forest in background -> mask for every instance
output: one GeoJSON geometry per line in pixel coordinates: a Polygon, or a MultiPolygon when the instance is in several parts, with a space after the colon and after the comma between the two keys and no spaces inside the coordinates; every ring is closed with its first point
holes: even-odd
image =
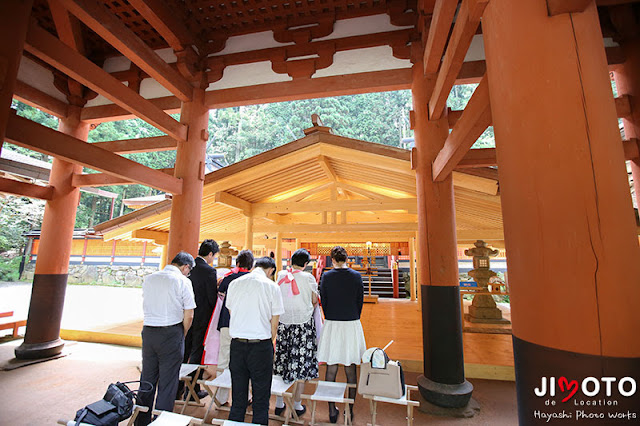
{"type": "MultiPolygon", "coordinates": [[[[209,128],[210,137],[207,146],[207,154],[223,154],[227,164],[234,163],[303,137],[303,130],[312,126],[311,114],[318,114],[324,125],[332,128],[336,135],[405,148],[402,139],[414,137],[409,124],[409,112],[411,108],[411,91],[397,91],[236,107],[210,111],[209,128]]],[[[0,254],[4,253],[4,258],[13,258],[20,254],[25,242],[22,234],[32,229],[39,229],[44,209],[44,202],[23,197],[8,196],[0,200],[0,254]]],[[[140,119],[101,123],[89,132],[89,142],[95,142],[159,136],[163,133],[140,119]]],[[[87,193],[81,193],[75,228],[87,228],[109,219],[111,199],[87,193]]],[[[140,185],[100,187],[105,190],[118,194],[114,209],[114,218],[132,211],[122,203],[122,199],[154,195],[161,191],[140,185]]],[[[153,169],[174,167],[175,151],[165,151],[124,155],[153,169]]],[[[55,129],[58,125],[58,119],[35,108],[14,100],[12,105],[19,115],[55,129]]],[[[458,85],[453,88],[448,100],[448,106],[455,110],[463,110],[477,85],[458,85]]],[[[2,149],[12,150],[48,162],[53,161],[49,156],[10,144],[5,143],[2,149]]],[[[10,279],[16,275],[11,272],[16,264],[14,259],[9,266],[6,260],[0,263],[0,280],[10,279]]],[[[489,128],[473,147],[494,147],[493,129],[489,128]]]]}

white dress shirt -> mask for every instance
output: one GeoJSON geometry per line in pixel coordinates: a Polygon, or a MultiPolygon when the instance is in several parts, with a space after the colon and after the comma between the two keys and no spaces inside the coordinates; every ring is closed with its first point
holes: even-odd
{"type": "Polygon", "coordinates": [[[178,267],[171,265],[167,265],[163,270],[154,273],[145,277],[142,287],[143,289],[143,308],[144,316],[143,325],[148,326],[161,327],[174,325],[183,322],[184,314],[184,310],[195,309],[196,305],[191,281],[186,277],[182,273],[178,267]]]}
{"type": "Polygon", "coordinates": [[[262,340],[271,338],[271,317],[284,313],[282,298],[277,284],[268,278],[262,268],[256,267],[252,272],[235,279],[230,283],[226,297],[226,305],[230,313],[229,331],[231,338],[257,339],[262,340]]]}
{"type": "MultiPolygon", "coordinates": [[[[312,293],[318,293],[318,286],[314,276],[307,272],[294,270],[292,274],[295,280],[300,293],[297,295],[292,295],[291,284],[284,282],[279,285],[283,301],[285,312],[279,317],[279,322],[285,324],[303,324],[309,321],[313,315],[314,307],[312,303],[312,293]]],[[[276,283],[279,283],[288,273],[285,269],[278,272],[276,283]]]]}

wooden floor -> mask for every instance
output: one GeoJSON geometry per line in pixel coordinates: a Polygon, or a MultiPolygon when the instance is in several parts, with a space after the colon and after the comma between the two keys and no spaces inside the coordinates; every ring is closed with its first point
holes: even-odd
{"type": "MultiPolygon", "coordinates": [[[[364,329],[367,347],[383,347],[391,340],[395,341],[386,351],[391,358],[401,360],[406,371],[421,372],[423,368],[421,308],[419,303],[407,300],[381,299],[378,304],[365,304],[361,319],[364,329]]],[[[483,328],[491,328],[497,326],[473,324],[465,321],[463,326],[467,329],[472,328],[474,332],[463,332],[465,370],[468,378],[498,379],[503,380],[515,380],[511,334],[482,333],[483,328]]],[[[62,339],[137,346],[141,345],[140,334],[142,327],[142,321],[136,321],[90,330],[62,330],[61,335],[62,339]]],[[[510,319],[510,313],[508,309],[501,305],[505,318],[510,319]]],[[[465,311],[467,311],[469,302],[465,301],[465,311]]],[[[510,326],[501,326],[506,329],[510,331],[510,326]]]]}

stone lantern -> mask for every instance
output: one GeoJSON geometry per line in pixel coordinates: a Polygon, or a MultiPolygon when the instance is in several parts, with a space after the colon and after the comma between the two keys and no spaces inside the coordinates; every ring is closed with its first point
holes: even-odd
{"type": "Polygon", "coordinates": [[[238,251],[232,248],[229,241],[223,241],[220,246],[220,250],[218,258],[218,263],[217,268],[232,268],[232,257],[238,254],[238,251]]]}
{"type": "MultiPolygon", "coordinates": [[[[498,255],[499,251],[489,248],[485,241],[479,240],[474,243],[474,248],[465,250],[465,255],[473,257],[473,268],[468,274],[475,280],[478,285],[477,292],[488,292],[489,279],[497,275],[494,271],[490,270],[490,258],[498,255]]],[[[469,321],[475,323],[492,323],[507,324],[511,322],[502,317],[502,312],[497,306],[491,294],[475,294],[473,300],[472,304],[469,308],[469,313],[464,316],[469,321]]]]}

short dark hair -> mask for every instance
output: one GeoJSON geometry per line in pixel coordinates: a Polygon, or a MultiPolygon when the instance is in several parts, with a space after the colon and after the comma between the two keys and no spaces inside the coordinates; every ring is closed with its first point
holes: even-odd
{"type": "Polygon", "coordinates": [[[301,249],[296,250],[293,255],[292,254],[291,261],[292,265],[303,267],[309,262],[311,257],[310,256],[309,252],[305,249],[303,248],[299,248],[301,249]]]}
{"type": "Polygon", "coordinates": [[[331,258],[338,262],[346,262],[347,258],[347,254],[346,249],[341,246],[336,246],[331,249],[331,258]]]}
{"type": "Polygon", "coordinates": [[[211,239],[205,239],[200,246],[199,250],[198,255],[203,257],[208,255],[211,253],[215,254],[219,252],[219,246],[215,240],[211,239]]]}
{"type": "Polygon", "coordinates": [[[249,250],[243,250],[238,253],[238,254],[236,258],[236,266],[240,268],[249,269],[253,268],[254,257],[251,251],[249,250]]]}
{"type": "Polygon", "coordinates": [[[171,264],[175,265],[180,266],[188,265],[193,268],[195,266],[195,262],[193,256],[187,252],[181,251],[175,256],[171,262],[171,264]]]}
{"type": "Polygon", "coordinates": [[[262,257],[258,259],[257,259],[255,263],[255,266],[266,270],[272,268],[276,269],[276,263],[274,259],[270,257],[262,257]]]}

